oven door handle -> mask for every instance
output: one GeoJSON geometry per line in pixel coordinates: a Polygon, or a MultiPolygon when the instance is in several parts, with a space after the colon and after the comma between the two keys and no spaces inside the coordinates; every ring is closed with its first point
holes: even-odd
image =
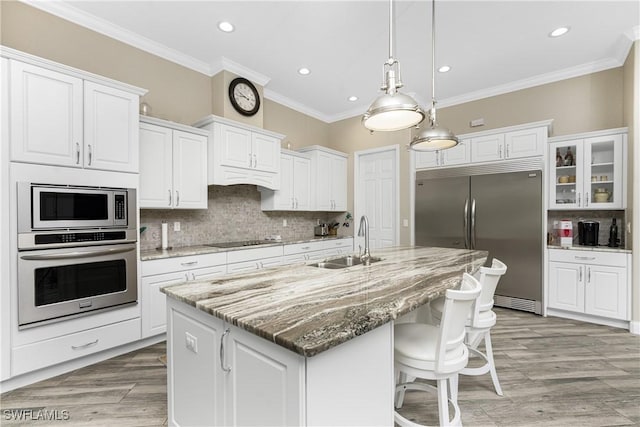
{"type": "Polygon", "coordinates": [[[135,247],[128,247],[126,248],[119,248],[103,249],[96,251],[94,250],[78,251],[59,253],[47,254],[29,254],[21,255],[20,258],[26,260],[53,260],[64,259],[83,258],[114,254],[127,252],[135,250],[135,247]]]}

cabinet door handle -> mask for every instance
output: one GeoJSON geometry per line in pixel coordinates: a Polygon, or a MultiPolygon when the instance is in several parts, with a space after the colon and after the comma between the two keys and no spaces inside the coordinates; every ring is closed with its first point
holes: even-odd
{"type": "Polygon", "coordinates": [[[595,258],[597,257],[580,256],[574,256],[575,259],[578,260],[589,261],[597,259],[595,258]]]}
{"type": "Polygon", "coordinates": [[[192,280],[194,280],[195,282],[196,278],[195,273],[191,273],[192,280]]]}
{"type": "Polygon", "coordinates": [[[189,281],[188,273],[185,273],[185,280],[188,281],[189,281]]]}
{"type": "Polygon", "coordinates": [[[180,202],[180,197],[179,192],[180,191],[176,190],[176,206],[179,206],[180,202]]]}
{"type": "Polygon", "coordinates": [[[440,155],[440,165],[442,166],[446,165],[445,164],[444,152],[441,152],[440,155]]]}
{"type": "Polygon", "coordinates": [[[583,274],[583,266],[580,266],[579,269],[579,282],[582,282],[583,274]]]}
{"type": "Polygon", "coordinates": [[[578,197],[577,204],[579,208],[581,205],[581,195],[579,192],[577,196],[578,197]]]}
{"type": "Polygon", "coordinates": [[[585,195],[585,206],[586,208],[589,204],[589,192],[586,192],[585,195]]]}
{"type": "Polygon", "coordinates": [[[82,345],[76,346],[72,345],[71,347],[73,350],[77,350],[90,347],[97,344],[99,341],[99,339],[97,339],[93,341],[82,345]]]}
{"type": "Polygon", "coordinates": [[[257,168],[257,155],[255,154],[253,154],[253,167],[256,168],[257,168]]]}
{"type": "Polygon", "coordinates": [[[252,155],[253,154],[249,153],[249,162],[248,166],[251,167],[252,167],[253,159],[252,155]]]}
{"type": "Polygon", "coordinates": [[[79,164],[80,160],[80,147],[79,143],[76,143],[76,164],[79,164]]]}
{"type": "Polygon", "coordinates": [[[504,158],[502,156],[502,145],[499,145],[499,157],[500,159],[504,158]]]}
{"type": "Polygon", "coordinates": [[[297,210],[298,206],[298,200],[299,199],[295,198],[295,207],[297,210]]]}
{"type": "Polygon", "coordinates": [[[90,144],[86,147],[88,147],[88,165],[91,165],[92,161],[92,147],[90,144]]]}
{"type": "Polygon", "coordinates": [[[222,335],[220,341],[220,362],[221,368],[224,372],[228,373],[231,372],[231,367],[225,367],[225,358],[224,341],[225,337],[230,333],[230,329],[228,328],[227,328],[222,335]]]}
{"type": "Polygon", "coordinates": [[[172,193],[171,189],[168,189],[169,201],[168,206],[171,206],[172,204],[172,193]]]}
{"type": "Polygon", "coordinates": [[[300,248],[304,250],[308,250],[311,248],[308,246],[300,248]]]}
{"type": "Polygon", "coordinates": [[[590,283],[591,282],[590,278],[591,280],[591,271],[590,267],[587,267],[587,283],[590,283]]]}
{"type": "Polygon", "coordinates": [[[195,261],[183,262],[180,264],[183,266],[188,266],[197,265],[198,263],[198,262],[196,259],[195,261]]]}
{"type": "Polygon", "coordinates": [[[292,209],[295,208],[295,202],[293,196],[291,199],[291,207],[292,209]]]}
{"type": "Polygon", "coordinates": [[[509,144],[506,144],[505,149],[506,147],[506,158],[509,158],[509,144]]]}

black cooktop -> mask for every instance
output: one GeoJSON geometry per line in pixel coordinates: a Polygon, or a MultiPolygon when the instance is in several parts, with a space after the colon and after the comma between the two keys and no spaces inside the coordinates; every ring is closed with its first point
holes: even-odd
{"type": "Polygon", "coordinates": [[[222,248],[233,248],[238,247],[255,246],[265,244],[274,243],[273,241],[261,240],[250,240],[248,241],[228,242],[212,243],[204,245],[207,246],[222,248]]]}

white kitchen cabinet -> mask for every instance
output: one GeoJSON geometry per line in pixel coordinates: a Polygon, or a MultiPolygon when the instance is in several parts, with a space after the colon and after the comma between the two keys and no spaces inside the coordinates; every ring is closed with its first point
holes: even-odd
{"type": "Polygon", "coordinates": [[[254,271],[275,266],[282,265],[283,245],[270,246],[232,251],[228,252],[227,259],[227,274],[233,274],[254,271]]]}
{"type": "Polygon", "coordinates": [[[84,79],[75,71],[70,74],[12,59],[10,63],[11,161],[126,172],[138,172],[138,107],[140,90],[130,91],[84,79]]]}
{"type": "Polygon", "coordinates": [[[274,190],[280,189],[280,146],[283,135],[233,121],[213,115],[209,115],[193,125],[209,132],[208,171],[208,185],[252,184],[274,190]]]}
{"type": "Polygon", "coordinates": [[[594,132],[551,139],[549,146],[549,208],[566,210],[575,209],[624,209],[626,205],[626,166],[626,128],[594,132]],[[558,154],[561,159],[556,160],[558,154]]]}
{"type": "Polygon", "coordinates": [[[178,305],[171,299],[168,312],[169,321],[168,342],[169,355],[168,374],[169,425],[245,426],[250,425],[269,425],[292,426],[305,425],[302,408],[304,369],[304,358],[279,346],[185,305],[178,305]]]}
{"type": "Polygon", "coordinates": [[[326,256],[331,257],[352,254],[354,250],[354,242],[353,238],[344,238],[342,239],[328,240],[325,242],[326,250],[326,256]]]}
{"type": "Polygon", "coordinates": [[[141,286],[141,308],[142,334],[143,338],[164,333],[166,329],[166,297],[161,291],[161,287],[188,281],[206,280],[224,275],[226,271],[226,253],[207,254],[173,258],[142,261],[141,266],[142,275],[141,286]]]}
{"type": "MultiPolygon", "coordinates": [[[[0,173],[0,311],[5,316],[0,325],[0,363],[0,382],[10,378],[11,340],[11,331],[10,324],[11,308],[10,297],[12,290],[9,268],[11,264],[9,260],[11,251],[9,225],[10,210],[9,197],[10,188],[9,179],[9,148],[7,142],[9,138],[9,96],[1,96],[0,101],[0,121],[3,125],[0,128],[0,173]]],[[[5,58],[0,58],[0,93],[9,94],[9,60],[5,58]]]]}
{"type": "Polygon", "coordinates": [[[459,144],[452,148],[444,150],[428,151],[419,151],[415,152],[415,168],[419,169],[458,165],[466,164],[470,162],[470,140],[461,140],[459,144]]]}
{"type": "Polygon", "coordinates": [[[506,132],[497,134],[474,137],[470,138],[471,156],[471,162],[473,163],[522,158],[543,155],[547,139],[547,131],[546,127],[536,127],[532,128],[506,132]]]}
{"type": "Polygon", "coordinates": [[[261,193],[261,206],[262,210],[277,210],[290,211],[295,210],[306,211],[310,210],[311,190],[311,161],[307,158],[297,153],[288,151],[282,153],[280,161],[281,173],[281,184],[279,190],[260,189],[261,193]]]}
{"type": "Polygon", "coordinates": [[[302,148],[298,151],[306,154],[311,159],[311,210],[320,211],[346,211],[347,207],[347,155],[343,153],[320,146],[315,145],[302,148]]]}
{"type": "Polygon", "coordinates": [[[139,203],[141,208],[182,209],[206,209],[208,205],[207,182],[207,133],[199,129],[148,117],[141,117],[140,130],[140,176],[139,203]]]}
{"type": "Polygon", "coordinates": [[[549,255],[548,308],[567,312],[578,313],[601,318],[626,321],[630,320],[630,291],[628,271],[630,267],[627,254],[623,253],[573,250],[549,249],[549,255]]]}
{"type": "Polygon", "coordinates": [[[320,240],[321,241],[300,243],[284,245],[283,250],[283,264],[290,264],[300,262],[304,262],[312,260],[323,260],[326,256],[327,248],[326,241],[320,240]]]}

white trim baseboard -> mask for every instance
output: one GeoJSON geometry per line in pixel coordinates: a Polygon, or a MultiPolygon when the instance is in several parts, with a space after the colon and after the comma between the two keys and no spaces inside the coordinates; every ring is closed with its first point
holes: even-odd
{"type": "Polygon", "coordinates": [[[632,327],[631,322],[620,320],[588,315],[579,313],[575,313],[551,308],[547,308],[547,315],[550,316],[564,318],[602,325],[625,329],[631,332],[632,327]]]}
{"type": "Polygon", "coordinates": [[[640,335],[640,321],[632,321],[631,320],[629,329],[630,333],[631,333],[635,335],[640,335]]]}

